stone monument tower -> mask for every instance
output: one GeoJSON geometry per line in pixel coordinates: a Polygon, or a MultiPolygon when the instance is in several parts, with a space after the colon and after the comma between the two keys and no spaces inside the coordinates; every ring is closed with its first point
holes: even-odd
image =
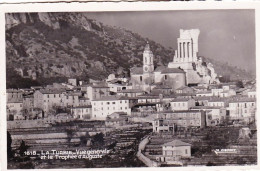
{"type": "Polygon", "coordinates": [[[183,30],[182,28],[180,31],[180,36],[177,40],[178,49],[176,51],[175,49],[175,54],[173,58],[173,62],[169,63],[169,68],[176,68],[180,67],[183,69],[192,69],[192,62],[197,62],[198,58],[198,37],[200,32],[199,29],[183,30]]]}
{"type": "Polygon", "coordinates": [[[185,30],[181,29],[180,32],[180,36],[177,40],[177,44],[178,48],[179,49],[175,50],[175,54],[173,58],[173,62],[170,62],[168,65],[169,68],[180,68],[184,70],[186,74],[186,83],[191,85],[192,84],[196,84],[203,83],[208,84],[219,81],[217,79],[217,75],[215,74],[213,66],[209,64],[203,65],[203,63],[202,59],[198,59],[198,38],[201,30],[197,29],[185,30]]]}

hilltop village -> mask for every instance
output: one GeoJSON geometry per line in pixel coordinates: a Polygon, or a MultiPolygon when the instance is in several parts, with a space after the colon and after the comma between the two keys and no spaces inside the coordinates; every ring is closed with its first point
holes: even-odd
{"type": "MultiPolygon", "coordinates": [[[[116,147],[134,149],[131,145],[136,142],[136,149],[132,152],[147,166],[176,165],[211,165],[214,157],[212,150],[219,148],[232,149],[236,146],[236,159],[228,160],[224,153],[220,158],[214,160],[216,165],[224,165],[231,161],[236,161],[231,164],[253,164],[257,161],[254,152],[245,154],[244,148],[249,148],[238,139],[249,139],[253,152],[256,147],[256,89],[255,80],[243,80],[221,83],[219,77],[215,72],[213,65],[205,62],[198,55],[199,50],[198,45],[199,29],[180,30],[180,36],[177,41],[178,47],[172,61],[166,66],[155,66],[153,53],[148,41],[143,52],[143,66],[130,68],[130,78],[119,78],[114,74],[110,74],[106,80],[85,82],[70,77],[66,83],[54,83],[45,87],[39,86],[28,89],[7,89],[6,95],[7,101],[7,126],[12,138],[12,148],[18,148],[22,140],[29,145],[31,150],[40,150],[39,143],[47,149],[60,144],[67,145],[71,143],[79,143],[83,134],[87,133],[92,135],[103,134],[107,146],[112,144],[113,131],[126,130],[125,141],[117,142],[116,147]],[[58,137],[47,135],[52,131],[59,125],[67,129],[68,123],[80,123],[74,125],[78,129],[75,134],[71,135],[70,142],[61,140],[68,138],[69,134],[59,136],[60,140],[54,138],[58,137]],[[133,132],[139,130],[151,130],[138,141],[131,141],[131,137],[135,140],[133,132]],[[225,142],[217,145],[209,144],[211,135],[215,135],[216,141],[225,142]],[[21,130],[28,131],[26,135],[21,135],[21,130]],[[81,130],[85,125],[88,129],[81,130]],[[208,146],[213,147],[208,150],[208,146]]],[[[122,139],[122,133],[114,133],[122,139]]],[[[91,143],[87,143],[86,147],[90,147],[91,143]]]]}

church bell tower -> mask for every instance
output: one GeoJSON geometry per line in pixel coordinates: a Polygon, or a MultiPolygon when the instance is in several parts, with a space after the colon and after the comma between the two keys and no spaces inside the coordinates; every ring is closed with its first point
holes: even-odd
{"type": "Polygon", "coordinates": [[[147,43],[144,50],[143,55],[143,69],[144,73],[150,73],[154,71],[153,55],[152,51],[150,50],[150,46],[148,42],[147,43]]]}

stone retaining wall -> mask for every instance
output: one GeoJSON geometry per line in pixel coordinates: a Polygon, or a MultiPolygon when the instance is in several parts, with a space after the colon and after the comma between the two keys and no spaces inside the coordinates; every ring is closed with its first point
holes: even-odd
{"type": "Polygon", "coordinates": [[[153,161],[144,155],[143,156],[142,152],[145,148],[145,147],[149,142],[149,136],[146,137],[140,142],[137,155],[138,159],[142,161],[146,166],[151,167],[157,167],[161,165],[157,162],[153,161]]]}

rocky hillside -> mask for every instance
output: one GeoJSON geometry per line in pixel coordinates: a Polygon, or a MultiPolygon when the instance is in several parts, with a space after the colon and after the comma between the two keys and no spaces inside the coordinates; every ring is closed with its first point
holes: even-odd
{"type": "Polygon", "coordinates": [[[203,61],[204,61],[207,63],[212,63],[214,67],[215,71],[218,75],[219,76],[221,76],[220,80],[223,82],[233,81],[242,80],[251,80],[255,79],[256,75],[256,73],[252,73],[248,72],[245,70],[235,66],[231,66],[230,64],[221,62],[213,59],[209,58],[202,57],[203,61]]]}
{"type": "MultiPolygon", "coordinates": [[[[6,57],[8,71],[14,71],[19,75],[28,79],[34,78],[38,83],[43,84],[48,80],[58,80],[54,78],[76,77],[85,80],[89,78],[94,79],[102,79],[111,73],[115,73],[121,75],[129,75],[129,67],[137,66],[142,64],[142,53],[147,40],[148,41],[155,56],[155,63],[159,65],[166,64],[171,61],[174,54],[173,49],[168,49],[153,41],[144,38],[137,34],[130,31],[115,27],[107,26],[88,18],[86,13],[11,13],[6,15],[6,57]]],[[[7,86],[11,88],[13,84],[9,81],[15,82],[15,77],[7,72],[7,86]]]]}

